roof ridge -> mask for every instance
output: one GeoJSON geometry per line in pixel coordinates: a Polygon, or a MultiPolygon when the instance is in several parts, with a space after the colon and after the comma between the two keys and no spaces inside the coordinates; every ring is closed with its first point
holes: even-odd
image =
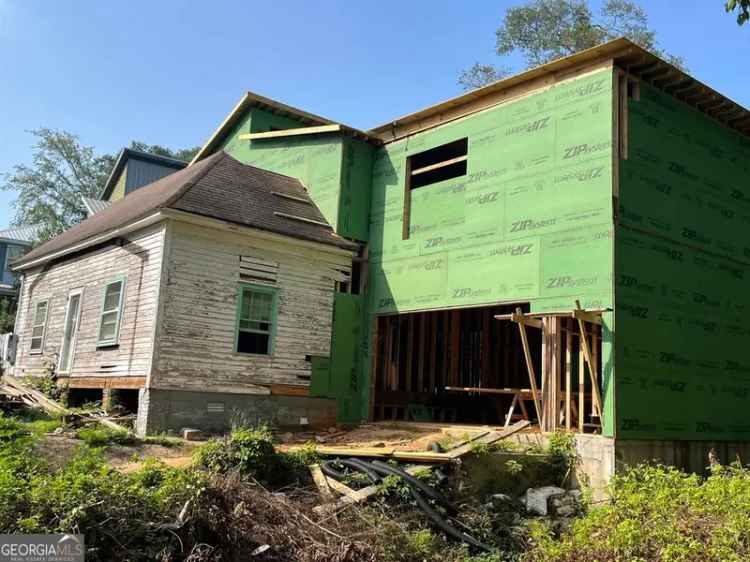
{"type": "MultiPolygon", "coordinates": [[[[204,170],[193,178],[185,183],[175,194],[162,204],[158,208],[166,208],[170,207],[179,201],[184,196],[215,167],[222,161],[231,156],[223,150],[222,150],[215,154],[221,155],[215,158],[215,161],[206,166],[204,170]]],[[[209,161],[210,157],[204,160],[204,162],[209,161]]],[[[190,168],[184,168],[184,170],[188,170],[190,168]]]]}

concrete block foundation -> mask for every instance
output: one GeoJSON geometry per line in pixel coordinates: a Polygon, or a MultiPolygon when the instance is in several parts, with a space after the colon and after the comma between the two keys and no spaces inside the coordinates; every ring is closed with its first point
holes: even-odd
{"type": "Polygon", "coordinates": [[[207,433],[223,433],[235,426],[252,426],[262,424],[284,429],[325,428],[336,424],[337,407],[335,400],[300,396],[238,394],[152,389],[140,390],[136,431],[139,436],[167,432],[179,433],[185,427],[198,429],[207,433]]]}

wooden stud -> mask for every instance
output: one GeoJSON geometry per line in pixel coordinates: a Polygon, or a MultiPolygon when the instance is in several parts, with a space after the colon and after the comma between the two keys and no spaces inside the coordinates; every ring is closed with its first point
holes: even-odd
{"type": "Polygon", "coordinates": [[[578,379],[578,425],[580,434],[584,432],[585,414],[585,361],[583,353],[583,347],[580,343],[582,338],[579,336],[578,379]]]}
{"type": "Polygon", "coordinates": [[[461,315],[460,310],[453,310],[451,313],[451,320],[450,324],[451,328],[450,333],[450,365],[449,380],[451,384],[458,384],[460,373],[460,337],[461,315]]]}
{"type": "Polygon", "coordinates": [[[565,370],[565,425],[567,430],[571,431],[571,397],[572,375],[572,333],[568,330],[566,333],[566,347],[565,370]]]}
{"type": "Polygon", "coordinates": [[[406,371],[405,390],[409,393],[412,389],[413,377],[413,373],[414,339],[414,315],[410,314],[406,318],[407,339],[406,360],[406,371]]]}
{"type": "Polygon", "coordinates": [[[418,346],[417,389],[418,392],[423,392],[424,388],[424,369],[426,360],[425,353],[425,342],[426,322],[429,313],[423,313],[418,316],[419,336],[418,340],[419,342],[418,346]]]}
{"type": "MultiPolygon", "coordinates": [[[[580,339],[585,359],[589,367],[589,371],[592,387],[592,399],[595,401],[593,407],[595,407],[601,419],[602,411],[602,404],[600,391],[598,387],[596,371],[596,365],[593,364],[593,360],[586,333],[584,321],[582,318],[577,318],[581,335],[580,339]]],[[[580,309],[580,305],[579,301],[576,301],[577,308],[580,309]]]]}
{"type": "Polygon", "coordinates": [[[412,164],[411,157],[407,156],[405,166],[404,197],[403,206],[402,229],[402,239],[405,240],[409,239],[410,233],[410,226],[411,192],[412,164]]]}
{"type": "MultiPolygon", "coordinates": [[[[539,394],[537,388],[536,379],[533,362],[533,359],[531,355],[526,330],[526,325],[522,322],[518,323],[524,354],[525,360],[530,382],[534,404],[538,422],[541,424],[543,423],[542,414],[542,410],[539,398],[539,394]]],[[[519,307],[516,311],[518,314],[522,314],[521,310],[519,307]]]]}

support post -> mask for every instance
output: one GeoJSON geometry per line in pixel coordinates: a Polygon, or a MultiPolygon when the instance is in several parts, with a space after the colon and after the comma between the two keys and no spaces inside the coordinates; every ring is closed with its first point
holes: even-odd
{"type": "MultiPolygon", "coordinates": [[[[524,354],[527,369],[536,413],[538,421],[542,427],[544,421],[537,387],[533,361],[530,350],[524,322],[518,322],[524,354]]],[[[523,318],[523,314],[520,308],[516,308],[516,314],[523,318]]]]}

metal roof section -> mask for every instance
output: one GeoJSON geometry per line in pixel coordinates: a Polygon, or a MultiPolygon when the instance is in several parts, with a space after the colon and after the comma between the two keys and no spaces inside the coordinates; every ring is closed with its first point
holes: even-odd
{"type": "Polygon", "coordinates": [[[120,152],[114,166],[108,177],[101,195],[100,199],[104,200],[108,199],[125,166],[130,159],[139,160],[174,169],[175,171],[180,170],[186,167],[188,163],[184,161],[128,148],[123,148],[120,152]]]}
{"type": "Polygon", "coordinates": [[[41,230],[41,225],[21,225],[16,227],[11,227],[4,230],[0,230],[0,242],[6,242],[30,245],[37,239],[41,230]]]}

